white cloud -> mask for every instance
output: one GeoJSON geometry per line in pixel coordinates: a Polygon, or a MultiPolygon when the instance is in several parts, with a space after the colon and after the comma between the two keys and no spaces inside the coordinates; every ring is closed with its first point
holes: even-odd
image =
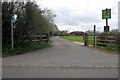
{"type": "Polygon", "coordinates": [[[56,20],[55,22],[60,30],[67,30],[71,31],[76,30],[80,30],[81,32],[81,30],[85,31],[88,30],[92,30],[93,25],[96,24],[97,28],[97,30],[103,31],[103,29],[105,25],[105,20],[102,20],[102,10],[107,8],[111,8],[112,12],[112,17],[113,18],[109,19],[109,24],[111,29],[117,28],[118,24],[117,25],[118,21],[118,4],[119,0],[43,0],[39,1],[37,0],[37,3],[41,5],[41,7],[45,8],[46,7],[51,9],[55,11],[56,15],[57,15],[56,20]]]}

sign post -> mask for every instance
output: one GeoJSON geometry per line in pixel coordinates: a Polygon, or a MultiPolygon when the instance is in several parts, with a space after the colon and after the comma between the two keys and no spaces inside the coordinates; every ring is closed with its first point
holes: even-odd
{"type": "Polygon", "coordinates": [[[106,19],[106,26],[104,26],[104,32],[108,32],[109,31],[108,20],[110,17],[111,19],[111,9],[107,9],[107,8],[104,10],[102,10],[102,19],[106,19]]]}
{"type": "Polygon", "coordinates": [[[15,21],[17,20],[13,17],[15,16],[12,16],[11,23],[11,46],[13,51],[14,47],[14,42],[13,29],[13,23],[17,22],[15,21]]]}

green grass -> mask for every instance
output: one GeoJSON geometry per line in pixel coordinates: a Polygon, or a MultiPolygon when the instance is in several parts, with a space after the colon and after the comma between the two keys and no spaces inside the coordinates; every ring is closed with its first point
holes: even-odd
{"type": "MultiPolygon", "coordinates": [[[[84,36],[59,36],[59,38],[65,39],[75,42],[84,42],[83,37],[84,36]]],[[[88,36],[88,41],[93,42],[94,38],[93,36],[88,36]]]]}
{"type": "Polygon", "coordinates": [[[50,46],[51,42],[50,40],[48,43],[44,42],[33,42],[30,44],[24,47],[20,47],[20,46],[13,49],[15,50],[13,50],[9,47],[7,47],[3,49],[2,50],[2,57],[4,57],[16,55],[22,54],[28,52],[33,51],[39,49],[46,48],[50,46]]]}
{"type": "Polygon", "coordinates": [[[110,45],[105,47],[99,46],[95,46],[94,48],[102,49],[103,50],[115,51],[120,52],[120,45],[110,45]]]}
{"type": "Polygon", "coordinates": [[[60,38],[68,40],[75,42],[84,42],[84,39],[83,41],[82,36],[59,36],[59,38],[60,38]]]}

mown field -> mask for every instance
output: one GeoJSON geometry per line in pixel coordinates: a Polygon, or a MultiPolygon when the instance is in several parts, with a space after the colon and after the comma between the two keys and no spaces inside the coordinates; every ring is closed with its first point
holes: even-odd
{"type": "Polygon", "coordinates": [[[60,36],[58,37],[64,39],[69,40],[75,42],[84,42],[83,37],[81,36],[60,36]]]}
{"type": "MultiPolygon", "coordinates": [[[[84,42],[83,37],[84,36],[59,36],[59,38],[65,39],[75,42],[84,42]]],[[[93,36],[88,36],[88,41],[91,41],[89,42],[93,41],[94,37],[93,39],[93,36]]]]}

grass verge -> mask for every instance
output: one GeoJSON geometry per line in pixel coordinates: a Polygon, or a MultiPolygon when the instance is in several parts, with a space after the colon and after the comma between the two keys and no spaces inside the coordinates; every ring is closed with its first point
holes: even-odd
{"type": "Polygon", "coordinates": [[[48,43],[44,42],[31,42],[33,43],[26,45],[28,46],[22,47],[18,47],[14,48],[14,49],[13,51],[10,47],[2,49],[2,57],[4,57],[16,55],[22,54],[28,52],[33,51],[39,49],[46,48],[50,46],[51,42],[50,40],[48,43]]]}
{"type": "Polygon", "coordinates": [[[111,45],[104,47],[100,46],[96,46],[93,48],[98,48],[99,49],[112,51],[120,52],[120,45],[111,45]]]}

